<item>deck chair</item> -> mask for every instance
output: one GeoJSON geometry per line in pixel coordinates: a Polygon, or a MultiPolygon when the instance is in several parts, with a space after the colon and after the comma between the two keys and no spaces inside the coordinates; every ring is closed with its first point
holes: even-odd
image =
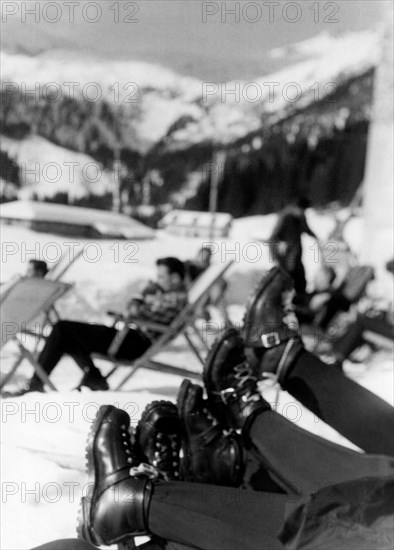
{"type": "Polygon", "coordinates": [[[94,354],[94,358],[103,359],[115,365],[105,378],[108,378],[121,366],[131,367],[127,375],[115,389],[120,390],[139,368],[145,368],[162,372],[201,379],[201,373],[184,368],[154,361],[153,357],[159,353],[168,344],[181,334],[203,367],[204,360],[197,346],[192,339],[191,334],[197,336],[207,352],[208,347],[195,325],[195,319],[196,311],[206,298],[212,288],[225,274],[232,264],[233,260],[224,263],[213,264],[197,278],[188,293],[188,303],[172,322],[169,326],[140,319],[132,319],[125,322],[124,327],[118,332],[110,346],[106,355],[94,354]],[[129,362],[115,357],[130,327],[136,327],[152,330],[161,334],[158,338],[141,357],[133,361],[129,362]]]}
{"type": "MultiPolygon", "coordinates": [[[[50,269],[45,278],[45,280],[55,281],[59,281],[72,266],[75,262],[83,253],[83,248],[80,246],[71,258],[68,253],[63,253],[59,261],[50,269]]],[[[45,327],[49,324],[52,325],[60,319],[60,316],[54,304],[53,303],[48,310],[42,313],[40,320],[40,324],[42,329],[40,333],[35,332],[36,340],[35,352],[37,351],[38,347],[39,338],[46,338],[44,331],[45,327]]],[[[25,331],[29,334],[29,330],[25,331]]]]}
{"type": "MultiPolygon", "coordinates": [[[[44,331],[47,325],[52,325],[60,319],[60,316],[54,304],[47,310],[42,312],[39,319],[34,323],[42,328],[39,332],[36,329],[32,330],[28,328],[22,331],[22,333],[29,334],[36,337],[36,342],[33,353],[37,353],[40,339],[45,339],[46,336],[44,331]]],[[[83,253],[83,248],[79,246],[71,258],[68,253],[63,253],[59,261],[50,269],[44,280],[59,281],[72,266],[75,262],[83,253]]],[[[78,296],[81,301],[85,301],[84,297],[78,296]]]]}
{"type": "Polygon", "coordinates": [[[24,358],[28,359],[33,366],[39,378],[53,390],[57,390],[35,358],[35,354],[26,348],[22,340],[23,334],[38,335],[33,329],[35,323],[49,312],[56,301],[70,289],[72,285],[56,281],[49,281],[45,279],[19,278],[1,288],[0,296],[1,318],[1,332],[0,349],[10,341],[15,341],[19,349],[19,354],[11,369],[3,378],[0,383],[0,391],[15,373],[24,358]]]}
{"type": "MultiPolygon", "coordinates": [[[[47,310],[43,311],[35,321],[35,328],[25,326],[21,331],[22,334],[27,334],[35,337],[35,345],[33,353],[37,353],[40,339],[46,339],[45,330],[46,326],[55,324],[60,318],[58,311],[53,303],[47,310]],[[41,328],[37,332],[37,326],[41,328]]],[[[83,248],[79,247],[72,257],[69,257],[68,253],[63,253],[59,261],[50,269],[45,277],[45,280],[59,281],[75,262],[83,253],[83,248]]],[[[83,296],[78,298],[84,300],[83,296]]]]}
{"type": "Polygon", "coordinates": [[[203,314],[204,318],[207,318],[206,313],[208,310],[208,319],[211,317],[209,312],[210,306],[214,308],[219,312],[222,317],[226,327],[229,328],[233,326],[230,318],[228,313],[227,290],[227,284],[226,280],[222,276],[213,286],[209,294],[205,298],[204,303],[201,303],[200,310],[203,314]]]}
{"type": "Polygon", "coordinates": [[[386,336],[381,335],[372,331],[368,330],[364,331],[362,336],[364,340],[368,343],[373,345],[378,349],[385,349],[389,351],[394,352],[394,342],[393,338],[386,336]]]}
{"type": "Polygon", "coordinates": [[[350,268],[343,281],[342,288],[343,295],[353,304],[357,303],[362,298],[366,291],[369,282],[374,279],[374,269],[370,266],[355,266],[350,268]]]}

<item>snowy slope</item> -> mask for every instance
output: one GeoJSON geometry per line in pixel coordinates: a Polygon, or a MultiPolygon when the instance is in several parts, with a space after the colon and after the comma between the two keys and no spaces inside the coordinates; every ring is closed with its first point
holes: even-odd
{"type": "Polygon", "coordinates": [[[105,101],[116,108],[125,108],[128,118],[132,120],[138,135],[142,152],[164,137],[169,127],[181,116],[199,116],[200,110],[192,103],[199,96],[201,85],[198,80],[177,75],[171,71],[157,65],[139,62],[115,62],[80,59],[76,59],[62,52],[57,52],[33,57],[25,55],[1,52],[2,81],[14,83],[18,86],[18,93],[28,90],[37,90],[37,99],[41,94],[44,98],[53,93],[57,98],[70,97],[78,101],[96,103],[105,101]],[[47,83],[53,83],[46,88],[47,83]]]}
{"type": "Polygon", "coordinates": [[[91,157],[85,154],[72,151],[54,144],[42,137],[35,135],[31,135],[22,140],[18,140],[5,136],[1,136],[1,149],[21,167],[20,174],[22,188],[19,194],[20,199],[29,199],[34,193],[39,198],[53,196],[58,193],[68,193],[71,199],[80,198],[88,194],[102,195],[107,192],[112,192],[114,186],[113,175],[102,169],[100,164],[91,157]]]}
{"type": "Polygon", "coordinates": [[[95,59],[76,58],[73,53],[69,53],[65,50],[56,50],[35,56],[30,56],[18,53],[12,53],[2,52],[3,80],[19,83],[25,82],[27,88],[37,82],[44,83],[52,82],[59,84],[65,91],[71,88],[64,83],[77,83],[72,89],[81,97],[88,97],[89,93],[83,94],[83,87],[88,83],[99,83],[104,99],[112,100],[116,97],[114,89],[110,87],[119,82],[120,98],[128,96],[133,89],[123,90],[122,85],[132,82],[136,83],[142,88],[149,88],[164,92],[170,91],[186,97],[198,93],[198,80],[190,77],[181,76],[170,70],[158,65],[137,61],[102,61],[95,59]]]}
{"type": "Polygon", "coordinates": [[[172,137],[175,143],[183,147],[185,143],[197,143],[205,139],[212,139],[220,143],[229,143],[261,127],[264,116],[276,114],[272,122],[276,122],[294,110],[302,109],[317,100],[329,101],[328,97],[345,80],[365,72],[374,66],[379,58],[379,35],[369,31],[354,33],[335,38],[326,33],[288,48],[273,51],[276,57],[284,57],[292,53],[296,62],[279,71],[251,81],[235,81],[224,83],[213,83],[208,87],[206,83],[204,88],[209,115],[209,120],[203,118],[174,133],[172,137]]]}

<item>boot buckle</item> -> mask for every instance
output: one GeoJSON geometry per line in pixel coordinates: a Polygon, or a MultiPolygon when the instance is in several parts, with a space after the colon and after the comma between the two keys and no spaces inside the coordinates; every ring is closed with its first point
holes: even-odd
{"type": "Polygon", "coordinates": [[[141,463],[136,467],[134,467],[130,468],[129,474],[133,477],[146,477],[150,479],[156,479],[159,477],[159,473],[157,469],[157,468],[152,465],[145,463],[141,463]]]}
{"type": "Polygon", "coordinates": [[[229,404],[230,401],[236,399],[237,396],[235,391],[234,388],[228,388],[220,391],[220,396],[224,404],[229,404]]]}
{"type": "Polygon", "coordinates": [[[278,332],[272,332],[261,335],[261,340],[264,348],[271,348],[279,345],[281,342],[278,332]]]}

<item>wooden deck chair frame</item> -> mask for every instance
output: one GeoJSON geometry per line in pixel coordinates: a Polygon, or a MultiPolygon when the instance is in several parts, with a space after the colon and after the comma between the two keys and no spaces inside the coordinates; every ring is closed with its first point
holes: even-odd
{"type": "MultiPolygon", "coordinates": [[[[220,299],[213,299],[212,301],[212,296],[208,293],[199,308],[203,309],[212,305],[213,307],[217,309],[222,316],[226,327],[227,328],[233,327],[233,323],[232,323],[228,313],[227,290],[227,285],[225,285],[219,298],[220,299]]],[[[219,283],[224,278],[219,278],[213,286],[212,289],[213,290],[215,285],[219,283]]]]}
{"type": "Polygon", "coordinates": [[[15,341],[19,349],[19,354],[10,370],[2,379],[0,383],[0,391],[6,385],[13,376],[24,358],[29,360],[42,382],[51,389],[56,391],[55,387],[30,350],[23,345],[21,334],[31,334],[39,337],[40,335],[25,328],[42,314],[46,315],[53,307],[54,303],[70,289],[72,285],[57,281],[51,281],[43,279],[19,278],[2,290],[0,298],[1,316],[1,332],[0,349],[10,341],[15,341]]]}
{"type": "MultiPolygon", "coordinates": [[[[61,279],[66,273],[83,254],[84,248],[81,243],[77,243],[78,247],[73,250],[72,256],[68,256],[68,252],[64,253],[60,259],[52,268],[49,272],[46,277],[47,280],[52,280],[57,281],[61,279]]],[[[77,298],[79,302],[85,304],[89,309],[94,311],[97,316],[100,317],[102,312],[94,307],[91,303],[89,303],[81,292],[79,292],[77,288],[74,288],[74,293],[77,298]]],[[[52,307],[51,311],[57,320],[61,319],[55,307],[52,307]]]]}
{"type": "Polygon", "coordinates": [[[126,322],[122,330],[118,332],[110,346],[106,355],[100,354],[94,354],[95,358],[102,359],[115,364],[106,377],[107,379],[121,366],[127,366],[131,369],[118,385],[115,390],[120,390],[139,368],[143,368],[173,374],[201,379],[201,372],[193,371],[180,367],[152,360],[169,342],[182,334],[188,345],[203,366],[204,362],[198,348],[191,338],[191,334],[197,336],[207,351],[208,347],[194,323],[196,310],[206,298],[210,290],[225,274],[234,262],[232,260],[222,264],[213,264],[197,278],[188,293],[188,303],[172,322],[168,325],[137,319],[126,322]],[[119,359],[115,357],[131,326],[154,330],[161,334],[141,357],[133,361],[119,359]]]}

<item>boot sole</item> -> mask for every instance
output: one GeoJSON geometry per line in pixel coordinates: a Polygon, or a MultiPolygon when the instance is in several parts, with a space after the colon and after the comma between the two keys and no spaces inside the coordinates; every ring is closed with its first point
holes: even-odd
{"type": "Polygon", "coordinates": [[[190,388],[192,386],[192,382],[188,379],[184,379],[180,387],[177,398],[177,403],[178,413],[180,420],[181,425],[182,441],[183,455],[182,460],[182,464],[181,469],[182,479],[189,479],[194,476],[191,467],[189,457],[190,455],[189,440],[185,424],[183,420],[185,415],[184,408],[185,401],[190,388]]]}

